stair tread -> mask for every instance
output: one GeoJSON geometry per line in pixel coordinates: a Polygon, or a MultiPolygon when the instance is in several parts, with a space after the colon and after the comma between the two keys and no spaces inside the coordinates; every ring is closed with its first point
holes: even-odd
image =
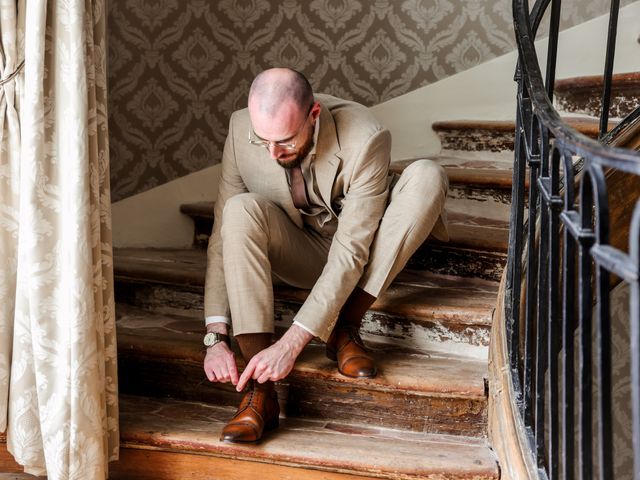
{"type": "MultiPolygon", "coordinates": [[[[389,288],[372,306],[372,310],[383,311],[392,315],[435,321],[451,321],[471,325],[490,325],[497,295],[499,284],[494,281],[471,277],[459,277],[405,269],[398,276],[389,288]]],[[[198,249],[164,249],[122,248],[114,250],[114,266],[116,277],[120,277],[185,285],[203,288],[206,265],[206,252],[198,249]]],[[[285,286],[275,286],[277,298],[302,303],[310,291],[285,286]]]]}
{"type": "MultiPolygon", "coordinates": [[[[574,91],[577,89],[596,89],[601,90],[604,83],[604,79],[603,75],[593,75],[589,76],[582,76],[557,79],[554,85],[554,93],[559,94],[569,91],[574,91]]],[[[612,86],[614,90],[621,87],[636,87],[640,92],[640,72],[627,72],[625,73],[619,73],[612,75],[612,86]]]]}
{"type": "MultiPolygon", "coordinates": [[[[418,395],[440,396],[449,398],[486,399],[484,380],[487,376],[487,360],[439,354],[435,355],[418,354],[383,344],[368,344],[377,362],[379,373],[374,379],[354,379],[339,375],[334,362],[326,358],[324,344],[308,344],[298,359],[291,374],[292,377],[351,385],[359,390],[401,391],[418,395]]],[[[191,317],[154,313],[126,305],[118,304],[117,309],[118,348],[121,354],[160,358],[183,363],[201,364],[204,353],[202,343],[203,323],[191,317]]],[[[237,355],[239,367],[244,365],[237,355]]]]}
{"type": "Polygon", "coordinates": [[[151,399],[142,397],[120,396],[120,429],[123,446],[130,447],[187,452],[238,459],[358,474],[367,473],[385,478],[413,478],[490,479],[499,478],[496,457],[488,446],[486,440],[445,435],[415,433],[374,427],[365,427],[313,420],[281,418],[280,427],[276,432],[268,433],[259,445],[248,445],[219,442],[220,431],[236,409],[168,399],[151,399]]]}
{"type": "Polygon", "coordinates": [[[401,160],[391,163],[390,170],[395,173],[400,173],[413,162],[422,158],[428,158],[443,167],[448,176],[450,184],[475,185],[481,185],[489,187],[510,188],[512,184],[513,167],[513,158],[496,155],[486,154],[481,157],[472,158],[468,156],[444,154],[427,157],[423,157],[401,160]]]}
{"type": "MultiPolygon", "coordinates": [[[[450,120],[434,122],[432,125],[433,131],[446,133],[451,130],[484,130],[499,133],[506,133],[513,136],[515,129],[515,121],[509,120],[500,121],[492,120],[471,120],[450,120]]],[[[599,131],[599,119],[592,117],[580,115],[574,115],[572,116],[563,116],[562,119],[568,126],[583,134],[593,138],[597,138],[599,131]]],[[[614,127],[618,123],[612,120],[609,124],[609,129],[614,127]]]]}

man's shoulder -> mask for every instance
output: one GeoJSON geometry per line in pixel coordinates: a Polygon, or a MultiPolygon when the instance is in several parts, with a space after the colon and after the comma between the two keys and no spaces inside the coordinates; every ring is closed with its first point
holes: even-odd
{"type": "Polygon", "coordinates": [[[335,123],[337,132],[353,131],[356,130],[361,134],[372,135],[385,129],[368,107],[354,101],[347,100],[326,94],[316,94],[315,97],[322,107],[330,113],[335,123]]]}

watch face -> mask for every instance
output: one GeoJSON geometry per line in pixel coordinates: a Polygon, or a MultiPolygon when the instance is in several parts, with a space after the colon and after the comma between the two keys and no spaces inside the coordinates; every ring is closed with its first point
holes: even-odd
{"type": "Polygon", "coordinates": [[[210,332],[205,335],[204,340],[204,345],[206,346],[210,346],[214,344],[218,339],[217,334],[210,332]]]}

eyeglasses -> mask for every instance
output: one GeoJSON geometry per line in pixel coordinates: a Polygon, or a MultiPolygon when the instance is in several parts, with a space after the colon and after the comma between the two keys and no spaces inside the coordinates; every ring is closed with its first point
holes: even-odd
{"type": "MultiPolygon", "coordinates": [[[[248,136],[248,142],[252,145],[265,148],[268,150],[271,146],[290,151],[295,150],[297,145],[296,141],[292,142],[281,141],[279,142],[269,141],[262,139],[253,131],[253,127],[251,127],[248,136]]],[[[300,133],[306,124],[311,112],[313,105],[312,104],[303,123],[299,129],[298,129],[297,133],[290,137],[290,139],[295,139],[300,133]]]]}

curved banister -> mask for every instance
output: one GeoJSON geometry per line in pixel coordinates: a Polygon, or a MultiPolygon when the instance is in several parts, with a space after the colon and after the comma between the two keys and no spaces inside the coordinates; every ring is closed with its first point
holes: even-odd
{"type": "Polygon", "coordinates": [[[518,100],[508,262],[504,282],[504,338],[508,370],[495,375],[504,379],[500,389],[510,394],[510,407],[504,410],[514,426],[512,431],[518,442],[522,465],[526,465],[527,478],[592,478],[594,473],[602,480],[613,478],[612,430],[613,406],[611,371],[612,366],[610,294],[612,274],[616,274],[631,288],[630,319],[625,319],[632,329],[631,354],[635,479],[640,480],[640,316],[640,201],[629,195],[635,205],[630,229],[628,253],[611,243],[608,179],[625,175],[640,177],[640,155],[635,151],[611,146],[622,140],[618,136],[637,131],[640,111],[636,110],[609,133],[601,126],[607,124],[619,0],[612,0],[606,54],[599,141],[592,140],[564,123],[552,103],[560,12],[560,0],[537,0],[530,13],[527,0],[513,0],[514,25],[519,55],[515,78],[518,83],[518,100]],[[543,78],[534,43],[536,33],[550,5],[551,11],[546,74],[543,78]],[[574,334],[579,334],[574,364],[574,334]],[[596,386],[596,395],[591,391],[592,380],[596,386]],[[529,189],[524,187],[529,175],[529,189]]]}

